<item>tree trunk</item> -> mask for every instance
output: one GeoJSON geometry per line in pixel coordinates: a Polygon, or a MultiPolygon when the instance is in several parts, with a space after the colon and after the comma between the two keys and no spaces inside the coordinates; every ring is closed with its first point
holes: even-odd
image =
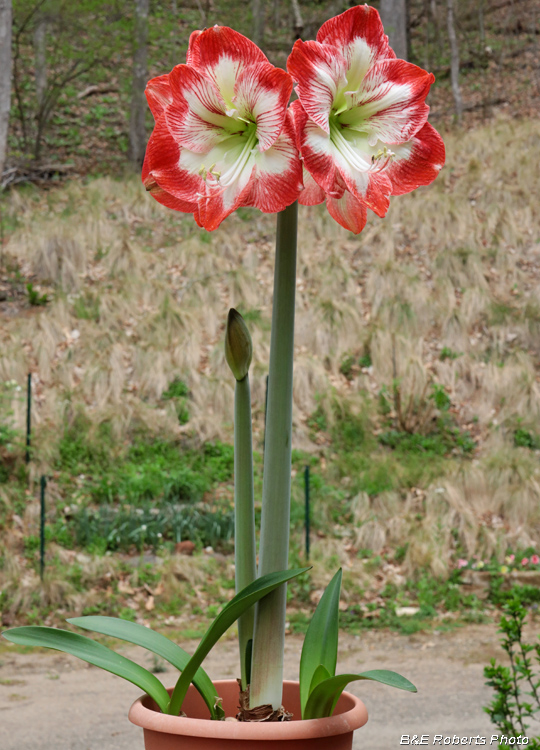
{"type": "Polygon", "coordinates": [[[459,80],[459,50],[457,38],[455,30],[454,17],[453,0],[447,0],[447,25],[451,51],[451,81],[452,91],[455,103],[456,117],[459,124],[461,122],[463,111],[463,105],[459,80]]]}
{"type": "Polygon", "coordinates": [[[280,0],[274,0],[273,5],[273,19],[274,29],[277,30],[280,25],[280,11],[281,13],[280,4],[280,0]]]}
{"type": "Polygon", "coordinates": [[[294,40],[298,40],[302,37],[304,26],[304,24],[298,0],[291,0],[293,16],[293,28],[294,40]]]}
{"type": "Polygon", "coordinates": [[[440,29],[439,16],[437,6],[437,0],[430,0],[430,11],[434,29],[435,35],[435,41],[436,45],[440,48],[441,44],[441,34],[440,29]]]}
{"type": "Polygon", "coordinates": [[[129,131],[129,155],[130,161],[134,168],[139,169],[143,163],[146,146],[146,131],[145,127],[146,109],[146,103],[144,93],[148,77],[147,63],[148,22],[149,0],[135,0],[135,25],[132,82],[132,88],[129,131]]]}
{"type": "Polygon", "coordinates": [[[380,7],[380,15],[385,31],[389,38],[390,45],[396,54],[397,58],[407,60],[409,59],[409,50],[408,5],[407,0],[381,0],[380,7]]]}
{"type": "Polygon", "coordinates": [[[44,97],[47,85],[46,41],[46,27],[47,25],[46,18],[41,12],[36,20],[36,24],[34,28],[34,47],[35,75],[36,95],[38,106],[38,111],[42,111],[44,104],[44,97]]]}
{"type": "Polygon", "coordinates": [[[480,39],[480,54],[483,56],[485,53],[485,33],[484,10],[484,0],[480,0],[478,8],[479,37],[480,39]]]}
{"type": "Polygon", "coordinates": [[[430,15],[429,0],[424,0],[424,12],[425,34],[424,66],[423,64],[424,70],[429,70],[431,66],[430,59],[431,33],[430,35],[430,15]]]}
{"type": "Polygon", "coordinates": [[[0,181],[2,176],[6,160],[7,150],[7,141],[9,118],[11,99],[11,81],[12,59],[11,43],[12,41],[12,7],[11,0],[0,0],[0,181]]]}
{"type": "Polygon", "coordinates": [[[262,47],[264,38],[265,12],[265,0],[252,0],[252,40],[257,46],[262,47]]]}

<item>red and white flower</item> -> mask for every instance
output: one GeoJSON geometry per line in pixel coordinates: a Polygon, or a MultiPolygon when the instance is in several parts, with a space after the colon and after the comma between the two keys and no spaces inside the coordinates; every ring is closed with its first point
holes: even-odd
{"type": "Polygon", "coordinates": [[[389,196],[406,193],[433,181],[444,163],[445,151],[442,139],[427,121],[429,108],[424,101],[435,76],[406,61],[397,59],[389,45],[378,12],[366,5],[354,7],[323,24],[315,41],[296,41],[288,61],[288,69],[296,83],[298,98],[291,106],[298,143],[305,169],[311,176],[304,179],[305,189],[298,198],[301,204],[312,205],[326,201],[329,212],[344,227],[357,233],[365,226],[368,208],[383,217],[389,207],[389,196]]]}
{"type": "Polygon", "coordinates": [[[198,224],[209,230],[217,228],[224,218],[241,206],[255,206],[266,212],[278,212],[295,201],[302,187],[302,173],[291,117],[287,110],[293,83],[289,74],[271,65],[260,49],[244,36],[227,27],[216,27],[191,34],[186,64],[177,66],[168,74],[149,81],[145,92],[156,123],[147,148],[142,174],[143,182],[156,200],[173,209],[192,213],[198,224]]]}

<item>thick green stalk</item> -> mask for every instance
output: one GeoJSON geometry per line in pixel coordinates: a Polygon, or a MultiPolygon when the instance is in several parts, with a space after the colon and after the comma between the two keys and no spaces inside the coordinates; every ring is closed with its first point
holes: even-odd
{"type": "MultiPolygon", "coordinates": [[[[297,203],[278,213],[272,323],[265,444],[261,528],[259,550],[259,576],[275,571],[287,569],[289,541],[292,422],[292,403],[297,231],[297,203]]],[[[271,704],[275,710],[281,707],[285,628],[286,585],[282,585],[259,602],[256,608],[250,699],[250,707],[271,704]]]]}
{"type": "MultiPolygon", "coordinates": [[[[256,563],[253,474],[251,401],[249,375],[247,375],[241,380],[236,382],[235,395],[234,450],[235,500],[235,574],[236,594],[257,578],[256,563]]],[[[238,627],[242,688],[245,690],[250,680],[246,656],[249,641],[253,639],[254,615],[253,607],[238,618],[238,627]]]]}

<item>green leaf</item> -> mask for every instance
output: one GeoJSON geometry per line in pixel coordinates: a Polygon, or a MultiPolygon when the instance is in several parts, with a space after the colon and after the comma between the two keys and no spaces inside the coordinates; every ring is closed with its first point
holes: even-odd
{"type": "Polygon", "coordinates": [[[164,686],[152,673],[132,661],[101,644],[85,636],[65,630],[41,626],[23,626],[6,631],[2,634],[7,640],[20,645],[51,648],[70,654],[87,662],[123,678],[136,685],[155,700],[162,712],[166,712],[169,702],[169,696],[164,686]]]}
{"type": "Polygon", "coordinates": [[[225,606],[212,623],[203,637],[196,651],[184,669],[174,689],[169,706],[168,713],[174,715],[178,715],[189,686],[197,670],[208,653],[222,635],[238,618],[244,612],[266,595],[291,579],[310,569],[304,568],[271,573],[257,579],[243,589],[225,606]]]}
{"type": "Polygon", "coordinates": [[[316,686],[325,680],[329,679],[333,676],[328,671],[323,665],[319,665],[314,672],[310,686],[310,694],[316,686]]]}
{"type": "MultiPolygon", "coordinates": [[[[87,630],[114,637],[142,647],[163,658],[180,671],[184,670],[191,657],[185,650],[163,635],[143,625],[122,619],[103,616],[88,616],[67,619],[67,622],[87,630]]],[[[210,678],[203,669],[199,668],[193,679],[193,683],[203,698],[210,711],[212,720],[220,718],[215,707],[217,692],[210,678]]]]}
{"type": "Polygon", "coordinates": [[[301,655],[299,676],[301,709],[302,717],[312,688],[312,682],[315,672],[322,665],[328,672],[328,677],[334,677],[336,668],[339,631],[339,603],[342,575],[343,570],[339,569],[326,588],[321,598],[309,625],[304,641],[301,655]]]}
{"type": "Polygon", "coordinates": [[[338,700],[344,689],[351,681],[366,680],[376,681],[394,687],[412,692],[417,692],[416,687],[408,680],[397,673],[387,670],[372,670],[359,674],[345,674],[332,677],[319,683],[310,694],[302,719],[308,719],[328,717],[332,715],[338,700]]]}

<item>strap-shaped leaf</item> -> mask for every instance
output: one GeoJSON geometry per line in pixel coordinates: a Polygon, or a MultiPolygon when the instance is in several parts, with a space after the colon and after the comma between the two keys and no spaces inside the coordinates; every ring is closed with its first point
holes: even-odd
{"type": "MultiPolygon", "coordinates": [[[[180,671],[184,669],[191,657],[189,653],[165,636],[143,625],[122,619],[103,616],[88,616],[67,619],[67,622],[84,629],[120,639],[142,647],[164,659],[180,671]]],[[[201,667],[196,673],[192,682],[203,698],[210,711],[211,719],[220,719],[219,712],[215,706],[217,694],[216,689],[208,675],[201,667]]]]}
{"type": "Polygon", "coordinates": [[[197,670],[208,653],[222,635],[238,618],[245,611],[266,595],[286,582],[308,570],[310,568],[304,568],[271,573],[257,579],[240,591],[222,610],[211,624],[190,661],[184,669],[174,689],[169,706],[168,713],[174,715],[178,715],[189,686],[197,670]]]}
{"type": "Polygon", "coordinates": [[[166,712],[169,701],[169,696],[164,686],[154,675],[141,666],[101,644],[85,636],[65,630],[41,626],[23,626],[6,631],[2,634],[6,639],[20,645],[51,648],[74,656],[132,682],[155,700],[162,712],[166,712]]]}
{"type": "Polygon", "coordinates": [[[308,719],[328,717],[332,715],[338,700],[344,689],[350,682],[360,680],[373,680],[397,688],[417,693],[416,687],[408,680],[397,673],[387,670],[372,670],[359,674],[345,674],[332,677],[321,682],[314,688],[309,697],[305,711],[302,716],[303,719],[308,719]]]}
{"type": "Polygon", "coordinates": [[[307,630],[301,654],[299,678],[300,686],[300,696],[302,717],[308,700],[315,671],[322,665],[328,671],[328,676],[333,677],[336,671],[339,630],[339,604],[342,574],[343,570],[339,569],[326,588],[320,600],[307,630]]]}
{"type": "Polygon", "coordinates": [[[313,675],[310,687],[310,694],[316,686],[325,680],[330,679],[332,676],[328,671],[323,665],[319,665],[315,671],[313,675]]]}

